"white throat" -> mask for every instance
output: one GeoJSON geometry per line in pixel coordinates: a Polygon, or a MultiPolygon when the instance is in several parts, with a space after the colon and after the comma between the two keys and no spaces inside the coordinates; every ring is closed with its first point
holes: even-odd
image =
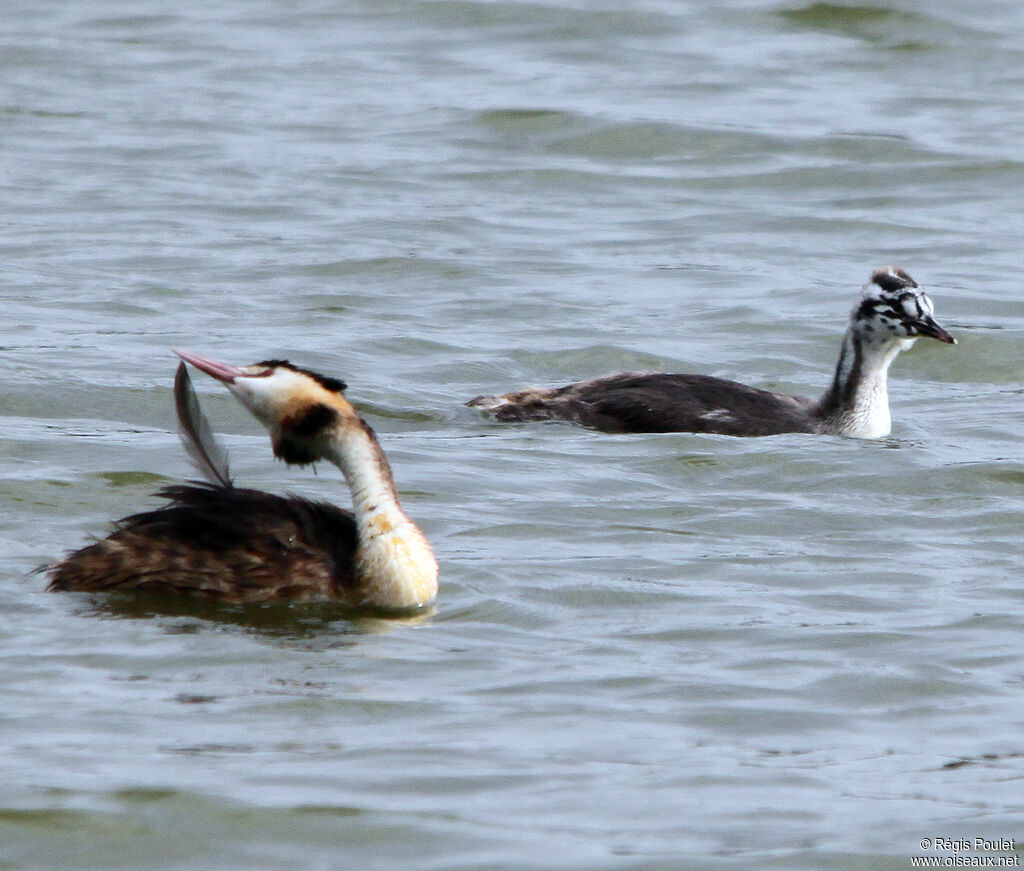
{"type": "Polygon", "coordinates": [[[822,431],[856,438],[878,438],[889,434],[891,430],[891,416],[888,403],[887,382],[888,369],[898,354],[912,346],[915,339],[888,336],[881,340],[857,329],[852,324],[845,335],[833,382],[815,408],[822,420],[822,431]]]}
{"type": "Polygon", "coordinates": [[[436,597],[438,586],[438,567],[429,544],[419,529],[405,514],[399,502],[388,462],[371,432],[360,423],[345,421],[339,426],[331,459],[341,470],[350,488],[358,536],[358,545],[355,557],[355,569],[358,591],[353,604],[368,604],[386,608],[406,609],[428,604],[436,597]]]}

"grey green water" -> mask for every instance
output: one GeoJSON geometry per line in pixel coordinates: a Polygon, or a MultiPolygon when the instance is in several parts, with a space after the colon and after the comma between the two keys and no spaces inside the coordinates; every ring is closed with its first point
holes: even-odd
{"type": "MultiPolygon", "coordinates": [[[[4,3],[0,33],[0,423],[0,869],[474,869],[907,869],[913,856],[967,856],[920,846],[923,838],[1024,838],[1024,464],[1021,459],[1024,199],[1024,7],[1020,3],[883,0],[870,5],[776,0],[610,3],[563,0],[157,3],[151,1],[4,3]],[[407,507],[434,541],[444,575],[437,611],[417,622],[352,621],[328,608],[222,610],[49,595],[35,567],[105,531],[110,519],[153,504],[152,490],[191,474],[174,434],[170,392],[176,345],[236,363],[281,356],[344,378],[390,455],[407,507]],[[848,310],[871,269],[895,261],[927,287],[959,346],[921,342],[892,369],[893,437],[874,443],[796,435],[757,440],[685,435],[608,436],[557,424],[499,426],[460,405],[476,393],[635,369],[703,372],[813,396],[827,383],[848,310]]],[[[196,378],[209,415],[228,443],[240,482],[346,500],[335,470],[290,470],[272,461],[266,436],[219,386],[196,378]]]]}

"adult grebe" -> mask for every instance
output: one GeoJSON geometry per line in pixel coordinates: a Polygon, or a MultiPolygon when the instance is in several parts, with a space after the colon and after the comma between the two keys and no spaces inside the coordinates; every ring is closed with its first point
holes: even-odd
{"type": "Polygon", "coordinates": [[[233,487],[224,456],[214,442],[181,362],[174,386],[185,447],[212,483],[169,486],[158,493],[171,501],[165,508],[125,517],[110,536],[68,556],[50,568],[50,589],[86,591],[130,590],[179,593],[226,602],[327,601],[389,609],[410,609],[431,603],[438,592],[438,567],[427,540],[401,508],[387,460],[371,428],[342,394],[346,384],[277,359],[239,368],[177,350],[182,359],[224,383],[237,399],[269,430],[275,455],[290,464],[307,464],[324,458],[340,468],[352,493],[353,513],[328,504],[233,487]]]}
{"type": "Polygon", "coordinates": [[[702,375],[625,373],[551,389],[533,388],[498,396],[481,395],[466,404],[493,413],[499,421],[561,419],[612,432],[695,432],[747,436],[763,436],[791,432],[830,434],[874,439],[889,434],[891,423],[887,392],[887,370],[899,352],[912,346],[917,337],[927,336],[952,345],[957,341],[935,321],[932,301],[904,269],[892,266],[876,270],[864,287],[861,299],[851,315],[832,383],[819,401],[756,389],[736,382],[702,375]]]}

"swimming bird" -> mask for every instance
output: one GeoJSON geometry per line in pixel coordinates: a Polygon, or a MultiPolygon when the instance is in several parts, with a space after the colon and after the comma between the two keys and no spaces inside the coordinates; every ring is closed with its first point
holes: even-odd
{"type": "Polygon", "coordinates": [[[694,374],[624,373],[556,388],[530,388],[498,396],[480,395],[465,404],[492,413],[499,421],[565,420],[610,432],[692,432],[747,436],[764,436],[790,432],[830,434],[861,438],[878,438],[889,434],[891,427],[886,374],[895,357],[923,335],[948,344],[957,344],[953,336],[935,320],[933,302],[903,268],[891,266],[876,270],[863,288],[861,298],[851,314],[832,382],[819,400],[762,390],[729,380],[694,374]]]}
{"type": "Polygon", "coordinates": [[[176,350],[180,358],[220,381],[269,431],[275,456],[288,463],[302,465],[325,459],[340,468],[353,497],[351,513],[328,503],[234,487],[225,458],[201,412],[183,361],[179,366],[174,391],[185,447],[210,482],[166,487],[158,493],[170,501],[166,506],[121,519],[111,535],[73,553],[49,568],[50,590],[171,592],[227,602],[326,601],[385,609],[412,609],[432,603],[438,591],[438,566],[426,538],[401,508],[388,462],[372,429],[343,395],[346,384],[281,360],[268,360],[242,368],[176,350]]]}

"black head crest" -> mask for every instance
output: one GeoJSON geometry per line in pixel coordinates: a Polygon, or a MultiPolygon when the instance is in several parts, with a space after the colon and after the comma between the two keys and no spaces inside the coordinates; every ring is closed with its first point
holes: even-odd
{"type": "Polygon", "coordinates": [[[918,288],[919,286],[903,268],[891,266],[874,271],[870,282],[876,285],[884,291],[891,294],[897,294],[902,291],[911,288],[918,288]]]}
{"type": "Polygon", "coordinates": [[[285,368],[308,377],[330,392],[343,393],[347,388],[347,384],[341,379],[323,375],[312,370],[292,364],[286,360],[275,359],[262,361],[256,364],[270,369],[285,368]]]}

